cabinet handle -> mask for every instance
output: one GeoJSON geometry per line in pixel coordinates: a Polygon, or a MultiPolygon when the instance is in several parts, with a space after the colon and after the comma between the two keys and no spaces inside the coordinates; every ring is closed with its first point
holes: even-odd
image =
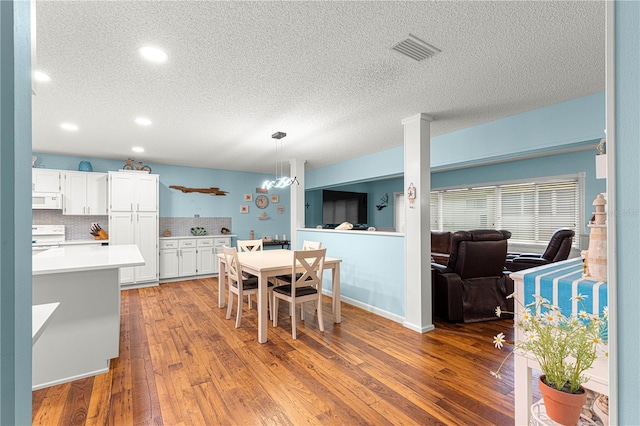
{"type": "Polygon", "coordinates": [[[131,203],[131,210],[129,211],[133,211],[133,203],[131,203]]]}

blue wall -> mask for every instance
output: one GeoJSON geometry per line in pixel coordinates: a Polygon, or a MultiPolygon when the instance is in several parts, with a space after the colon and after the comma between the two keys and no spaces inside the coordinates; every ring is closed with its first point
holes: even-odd
{"type": "MultiPolygon", "coordinates": [[[[192,217],[197,214],[203,217],[232,217],[232,232],[242,239],[248,239],[250,230],[254,230],[256,237],[279,235],[290,233],[290,189],[270,190],[269,196],[278,195],[279,199],[278,203],[270,203],[266,209],[261,210],[255,206],[256,188],[261,186],[262,181],[273,176],[264,174],[178,166],[151,163],[152,173],[159,174],[160,217],[192,217]],[[200,188],[217,187],[229,193],[225,196],[216,196],[199,193],[183,193],[168,186],[180,186],[200,188]],[[249,205],[249,214],[240,214],[240,205],[249,205]],[[244,193],[253,195],[253,202],[244,202],[244,193]],[[264,211],[267,215],[269,220],[261,220],[257,218],[264,211]],[[283,215],[277,212],[277,205],[282,205],[285,209],[283,215]]],[[[114,171],[123,167],[123,161],[94,158],[85,158],[37,153],[39,166],[52,169],[77,170],[80,160],[89,160],[92,164],[94,172],[114,171]]]]}
{"type": "MultiPolygon", "coordinates": [[[[405,316],[404,252],[404,238],[400,236],[391,236],[365,231],[351,231],[347,232],[331,231],[299,230],[297,234],[300,248],[304,240],[318,241],[322,242],[322,247],[327,249],[327,256],[334,257],[342,259],[340,274],[341,278],[341,297],[345,297],[371,307],[373,311],[385,316],[394,315],[400,318],[405,316]]],[[[329,278],[325,277],[323,286],[327,289],[332,289],[329,278]]]]}
{"type": "MultiPolygon", "coordinates": [[[[454,167],[476,166],[491,161],[500,161],[550,153],[562,150],[573,150],[596,144],[604,135],[606,111],[604,92],[582,97],[436,137],[431,138],[431,163],[432,173],[454,167]]],[[[350,183],[368,181],[384,178],[402,176],[404,167],[402,140],[398,140],[398,147],[309,171],[305,175],[306,189],[317,189],[350,183]]]]}
{"type": "Polygon", "coordinates": [[[640,423],[640,407],[638,395],[640,384],[640,335],[638,303],[640,299],[640,286],[638,282],[640,275],[639,247],[640,243],[640,128],[639,124],[640,110],[640,56],[639,52],[640,38],[640,2],[615,1],[616,39],[615,107],[616,115],[616,183],[617,187],[615,211],[617,222],[616,226],[617,250],[618,328],[617,332],[618,350],[618,389],[619,425],[631,425],[640,423]]]}

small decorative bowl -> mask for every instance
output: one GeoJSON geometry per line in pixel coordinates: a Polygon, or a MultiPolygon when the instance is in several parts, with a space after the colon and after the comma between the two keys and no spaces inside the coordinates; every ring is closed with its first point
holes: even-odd
{"type": "Polygon", "coordinates": [[[191,228],[191,230],[190,231],[192,235],[197,236],[203,236],[207,234],[207,232],[205,228],[200,227],[191,228]]]}

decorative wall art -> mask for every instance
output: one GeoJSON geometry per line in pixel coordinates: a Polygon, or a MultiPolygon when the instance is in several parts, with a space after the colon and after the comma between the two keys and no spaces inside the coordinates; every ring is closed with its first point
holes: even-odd
{"type": "Polygon", "coordinates": [[[285,212],[285,208],[284,205],[278,205],[277,208],[277,213],[279,214],[283,214],[285,212]]]}
{"type": "Polygon", "coordinates": [[[225,196],[229,191],[222,191],[218,187],[202,188],[190,188],[182,186],[169,186],[169,188],[175,189],[180,191],[184,193],[191,193],[195,192],[200,193],[211,194],[217,196],[225,196]]]}
{"type": "Polygon", "coordinates": [[[279,196],[276,194],[272,194],[271,197],[271,202],[274,203],[278,203],[279,201],[279,196]]]}
{"type": "Polygon", "coordinates": [[[249,206],[247,205],[241,205],[240,208],[240,213],[244,214],[249,213],[249,206]]]}
{"type": "Polygon", "coordinates": [[[266,188],[256,188],[255,192],[259,194],[264,194],[268,193],[268,189],[266,188]]]}
{"type": "Polygon", "coordinates": [[[389,198],[388,193],[384,193],[386,194],[384,196],[380,198],[380,204],[376,205],[377,210],[380,211],[388,205],[388,200],[389,198]]]}
{"type": "Polygon", "coordinates": [[[416,193],[417,191],[415,186],[411,183],[407,191],[407,197],[409,201],[409,206],[410,208],[414,208],[414,202],[416,197],[416,193]]]}
{"type": "Polygon", "coordinates": [[[253,197],[252,194],[244,194],[244,200],[245,202],[249,202],[253,201],[253,197]]]}

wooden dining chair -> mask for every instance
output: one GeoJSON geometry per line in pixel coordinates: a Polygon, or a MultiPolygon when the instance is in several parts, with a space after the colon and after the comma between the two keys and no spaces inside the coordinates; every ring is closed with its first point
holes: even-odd
{"type": "MultiPolygon", "coordinates": [[[[244,295],[258,294],[258,278],[254,276],[249,278],[245,278],[242,273],[242,268],[238,258],[238,253],[236,248],[224,246],[223,250],[225,261],[228,280],[228,297],[226,319],[230,319],[231,315],[233,300],[233,293],[238,296],[237,310],[235,327],[239,329],[242,313],[242,300],[244,295]]],[[[268,283],[270,287],[268,290],[268,303],[270,311],[273,312],[272,305],[272,300],[273,296],[271,290],[272,284],[268,283]]],[[[219,277],[219,279],[224,279],[224,277],[219,277]]]]}
{"type": "Polygon", "coordinates": [[[273,324],[276,328],[278,317],[278,304],[280,299],[289,303],[289,314],[291,319],[292,335],[293,339],[297,339],[296,332],[296,316],[295,308],[296,304],[301,304],[301,319],[304,320],[304,303],[310,301],[315,302],[315,309],[318,314],[318,322],[320,330],[324,332],[324,327],[322,311],[322,277],[326,252],[326,248],[316,250],[308,250],[294,251],[292,260],[292,276],[297,276],[296,272],[299,267],[303,267],[303,272],[293,283],[280,286],[273,287],[273,324]]]}
{"type": "Polygon", "coordinates": [[[258,251],[263,250],[263,240],[259,239],[255,240],[239,240],[237,241],[237,245],[238,251],[242,252],[251,251],[258,251]]]}
{"type": "MultiPolygon", "coordinates": [[[[263,251],[263,239],[255,239],[253,240],[237,240],[237,248],[239,252],[248,252],[263,251]]],[[[254,275],[244,272],[243,271],[243,276],[248,279],[248,278],[255,277],[254,275]]],[[[248,297],[248,306],[250,310],[252,307],[251,296],[250,294],[248,297]]]]}
{"type": "MultiPolygon", "coordinates": [[[[322,242],[304,240],[303,243],[302,250],[317,250],[322,248],[322,242]]],[[[285,275],[277,276],[274,284],[277,286],[282,285],[291,284],[292,280],[292,274],[286,274],[285,275]]],[[[296,278],[299,278],[301,274],[296,274],[296,278]]]]}

